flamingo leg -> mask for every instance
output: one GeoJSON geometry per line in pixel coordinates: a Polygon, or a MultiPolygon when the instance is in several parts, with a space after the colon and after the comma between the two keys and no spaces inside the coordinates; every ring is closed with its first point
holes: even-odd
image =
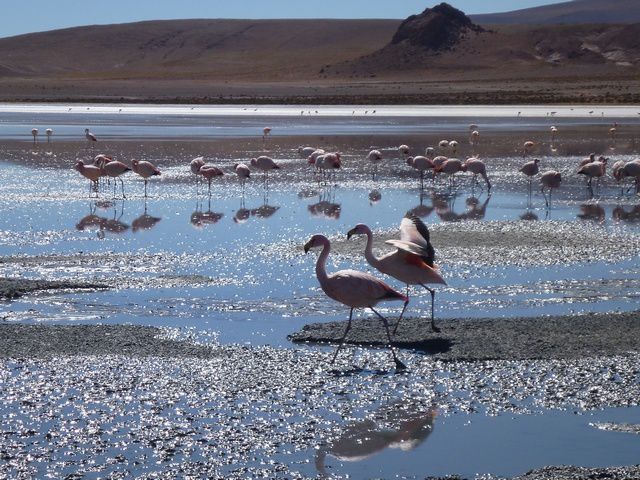
{"type": "Polygon", "coordinates": [[[147,179],[144,179],[144,197],[147,198],[147,179]]]}
{"type": "Polygon", "coordinates": [[[394,337],[396,333],[400,323],[402,319],[409,302],[409,286],[407,283],[406,290],[406,295],[407,299],[404,303],[404,305],[400,315],[396,324],[393,331],[393,333],[394,337]]]}
{"type": "Polygon", "coordinates": [[[348,323],[343,335],[337,348],[332,359],[331,363],[333,364],[335,361],[339,352],[342,348],[343,346],[348,333],[351,328],[352,317],[354,308],[351,308],[350,311],[348,323]]]}
{"type": "Polygon", "coordinates": [[[404,370],[407,368],[405,364],[399,360],[394,349],[391,336],[387,319],[379,313],[372,307],[369,307],[382,321],[384,325],[389,343],[389,345],[396,367],[399,370],[404,370]]]}
{"type": "Polygon", "coordinates": [[[208,189],[209,197],[211,197],[211,179],[209,179],[208,182],[208,189]]]}
{"type": "Polygon", "coordinates": [[[431,298],[431,325],[432,331],[436,332],[436,333],[440,332],[440,330],[435,324],[434,312],[435,290],[432,289],[423,284],[420,285],[430,292],[431,298]]]}
{"type": "Polygon", "coordinates": [[[124,199],[126,198],[124,190],[124,183],[122,179],[120,178],[122,190],[122,198],[124,199]]]}

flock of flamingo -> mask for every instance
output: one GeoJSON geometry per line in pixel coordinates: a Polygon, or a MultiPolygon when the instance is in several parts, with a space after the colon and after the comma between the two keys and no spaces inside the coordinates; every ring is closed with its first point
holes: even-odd
{"type": "MultiPolygon", "coordinates": [[[[314,235],[304,246],[305,253],[314,248],[322,248],[316,264],[316,274],[321,287],[327,296],[350,308],[348,322],[332,360],[334,362],[350,331],[354,308],[368,308],[383,322],[396,369],[406,368],[395,352],[392,339],[408,306],[410,285],[419,285],[431,294],[431,329],[438,332],[434,317],[435,290],[427,285],[446,284],[435,262],[435,251],[431,243],[428,227],[416,216],[409,212],[400,222],[400,239],[386,241],[396,250],[377,258],[372,251],[373,233],[367,225],[358,224],[347,233],[348,239],[355,235],[363,235],[367,238],[364,256],[368,263],[380,272],[392,277],[406,285],[406,294],[399,292],[371,274],[354,270],[342,270],[329,274],[326,270],[326,263],[331,247],[329,240],[323,235],[314,235]],[[377,304],[384,301],[402,301],[404,305],[392,332],[388,320],[376,310],[377,304]]],[[[411,156],[411,148],[401,144],[397,150],[407,165],[419,172],[422,187],[427,174],[433,181],[439,174],[448,174],[451,187],[458,172],[471,172],[476,183],[478,176],[482,177],[490,193],[492,187],[484,161],[475,156],[463,160],[443,155],[436,155],[436,148],[428,147],[423,155],[411,156]]],[[[146,198],[148,178],[162,174],[151,162],[133,160],[130,166],[103,153],[88,162],[78,161],[74,168],[91,182],[89,186],[97,191],[100,178],[107,177],[120,180],[124,199],[124,183],[121,176],[130,170],[144,178],[146,198]]],[[[300,147],[298,151],[324,180],[330,178],[333,172],[342,167],[341,153],[313,147],[300,147]]],[[[251,176],[252,168],[262,171],[267,183],[269,172],[282,168],[271,158],[264,155],[250,160],[249,164],[237,163],[232,166],[244,190],[244,184],[251,176]]],[[[577,174],[587,176],[589,188],[595,178],[597,182],[605,176],[608,158],[592,153],[578,164],[577,174]]],[[[634,178],[636,191],[640,191],[640,158],[629,162],[617,161],[612,167],[612,175],[618,183],[628,177],[634,178]]],[[[190,161],[190,169],[196,178],[207,181],[210,195],[212,180],[225,174],[221,168],[205,163],[203,156],[190,161]]],[[[539,181],[548,208],[552,190],[560,186],[562,179],[560,172],[549,170],[541,173],[539,181]],[[548,200],[544,190],[550,191],[548,200]]],[[[521,165],[519,171],[529,178],[529,190],[531,193],[533,178],[540,173],[539,159],[535,158],[521,165]]],[[[366,158],[373,166],[374,179],[383,156],[382,152],[374,149],[369,152],[366,158]]],[[[437,147],[443,153],[456,154],[459,142],[442,140],[437,147]]],[[[475,147],[478,143],[480,135],[477,125],[469,125],[469,143],[475,147]]],[[[536,145],[533,141],[525,141],[522,146],[523,158],[530,154],[536,145]]],[[[96,136],[85,128],[85,137],[88,142],[97,142],[96,136]]],[[[262,139],[265,144],[271,132],[271,127],[264,127],[262,139]]],[[[557,127],[550,127],[552,142],[558,133],[557,127]]],[[[47,141],[51,141],[52,129],[46,129],[47,141]]],[[[609,132],[612,138],[617,134],[615,125],[609,132]]],[[[38,130],[33,129],[34,144],[37,140],[38,130]]],[[[114,197],[117,185],[114,181],[114,197]]]]}

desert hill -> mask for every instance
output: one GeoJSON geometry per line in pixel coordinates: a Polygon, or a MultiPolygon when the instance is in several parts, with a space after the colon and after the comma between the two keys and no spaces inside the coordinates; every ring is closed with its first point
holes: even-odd
{"type": "Polygon", "coordinates": [[[473,21],[480,24],[501,25],[532,24],[606,24],[640,23],[640,1],[636,0],[574,0],[560,3],[502,13],[475,15],[470,16],[473,21]]]}
{"type": "MultiPolygon", "coordinates": [[[[217,102],[235,101],[340,102],[421,102],[640,101],[640,23],[542,25],[477,23],[485,17],[469,17],[444,2],[404,20],[175,20],[72,28],[0,39],[0,100],[190,101],[217,102]]],[[[630,0],[575,0],[555,7],[609,7],[610,12],[619,12],[630,0]]],[[[551,18],[552,6],[546,6],[530,18],[551,18]]]]}

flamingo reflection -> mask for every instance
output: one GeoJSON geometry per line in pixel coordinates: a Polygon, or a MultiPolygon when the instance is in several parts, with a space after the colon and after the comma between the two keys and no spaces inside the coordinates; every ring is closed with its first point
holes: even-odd
{"type": "Polygon", "coordinates": [[[580,205],[580,212],[577,216],[578,219],[585,220],[594,221],[599,223],[604,222],[605,218],[605,211],[603,207],[597,203],[585,203],[580,205]]]}
{"type": "Polygon", "coordinates": [[[318,198],[318,202],[314,204],[308,205],[308,209],[311,215],[315,217],[319,217],[334,220],[340,219],[341,209],[341,204],[335,202],[335,187],[327,187],[321,191],[318,198]]]}
{"type": "Polygon", "coordinates": [[[132,230],[134,233],[141,230],[149,230],[153,228],[161,219],[160,217],[156,217],[152,216],[147,213],[147,204],[145,200],[144,207],[144,213],[135,219],[132,223],[132,230]]]}
{"type": "Polygon", "coordinates": [[[207,211],[203,211],[201,203],[197,201],[196,210],[191,214],[190,221],[193,227],[198,228],[202,228],[206,225],[211,225],[216,223],[223,218],[224,214],[222,213],[213,212],[211,209],[211,198],[209,198],[208,203],[208,207],[207,211]]]}
{"type": "Polygon", "coordinates": [[[408,211],[411,213],[421,218],[424,218],[428,216],[432,213],[434,209],[434,205],[428,206],[424,204],[425,197],[427,199],[427,195],[424,189],[420,189],[419,196],[419,204],[408,211]]]}
{"type": "Polygon", "coordinates": [[[613,218],[617,221],[621,221],[631,223],[640,223],[640,205],[631,206],[628,211],[624,206],[618,205],[613,209],[612,214],[613,218]]]}
{"type": "Polygon", "coordinates": [[[339,436],[320,448],[315,457],[315,463],[316,469],[321,476],[327,476],[326,465],[327,455],[343,462],[359,462],[364,461],[388,448],[399,449],[406,452],[414,449],[423,443],[433,431],[436,411],[432,406],[428,407],[414,402],[409,404],[398,401],[378,408],[373,418],[354,422],[347,425],[339,436]]]}

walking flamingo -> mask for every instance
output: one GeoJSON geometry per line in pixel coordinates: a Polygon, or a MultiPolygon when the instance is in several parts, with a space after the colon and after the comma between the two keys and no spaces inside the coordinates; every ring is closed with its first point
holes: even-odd
{"type": "Polygon", "coordinates": [[[427,284],[447,284],[439,273],[437,268],[434,264],[435,252],[430,242],[428,228],[416,215],[409,213],[400,222],[400,240],[391,240],[386,242],[396,247],[396,250],[381,257],[375,257],[372,250],[373,236],[369,227],[363,224],[358,224],[346,234],[348,238],[354,235],[366,235],[365,257],[368,263],[382,273],[386,274],[406,284],[406,298],[403,309],[394,330],[396,331],[409,302],[409,285],[419,285],[426,289],[431,295],[431,327],[434,332],[439,332],[434,319],[434,307],[435,291],[427,286],[427,284]]]}
{"type": "Polygon", "coordinates": [[[97,142],[97,140],[96,136],[92,133],[90,131],[88,128],[85,128],[85,137],[89,143],[93,142],[97,142]]]}
{"type": "Polygon", "coordinates": [[[387,319],[374,308],[381,301],[408,300],[405,296],[374,276],[364,272],[352,270],[341,270],[331,274],[326,273],[326,262],[330,252],[330,242],[325,236],[316,234],[304,246],[305,254],[312,248],[319,247],[323,248],[316,263],[316,275],[322,289],[328,297],[350,307],[349,319],[346,328],[332,359],[333,363],[343,345],[351,326],[353,310],[357,308],[369,308],[384,324],[391,352],[397,369],[402,370],[407,368],[398,358],[394,349],[387,319]]]}
{"type": "Polygon", "coordinates": [[[551,193],[554,188],[559,188],[561,181],[561,175],[558,171],[550,170],[541,175],[540,179],[541,185],[541,191],[545,197],[546,206],[549,208],[551,199],[551,193]],[[548,201],[544,191],[545,187],[549,189],[549,198],[548,201]]]}
{"type": "Polygon", "coordinates": [[[208,187],[209,197],[211,194],[211,183],[213,178],[218,176],[222,176],[224,174],[222,170],[214,166],[208,165],[204,165],[199,169],[199,173],[208,181],[208,187]]]}
{"type": "MultiPolygon", "coordinates": [[[[111,160],[103,165],[102,169],[106,175],[115,179],[119,179],[121,181],[122,193],[122,198],[126,198],[124,191],[124,185],[123,181],[119,176],[132,169],[122,162],[115,160],[111,160]]],[[[114,179],[114,198],[115,196],[116,186],[116,182],[114,179]]]]}
{"type": "Polygon", "coordinates": [[[487,186],[488,191],[490,191],[492,187],[487,175],[486,171],[486,167],[485,163],[481,160],[475,157],[471,157],[466,160],[463,165],[463,169],[466,171],[471,171],[474,175],[474,182],[477,183],[477,175],[481,175],[485,181],[487,186]]]}
{"type": "Polygon", "coordinates": [[[33,137],[34,140],[33,141],[34,145],[37,144],[38,129],[37,128],[33,128],[31,131],[31,133],[33,137]]]}
{"type": "Polygon", "coordinates": [[[147,196],[147,186],[148,178],[161,175],[161,173],[151,162],[145,161],[132,160],[132,168],[134,172],[143,177],[144,181],[144,192],[145,199],[147,196]]]}
{"type": "Polygon", "coordinates": [[[47,128],[45,131],[45,133],[47,136],[47,143],[50,143],[51,141],[51,137],[53,133],[53,130],[51,128],[47,128]]]}

